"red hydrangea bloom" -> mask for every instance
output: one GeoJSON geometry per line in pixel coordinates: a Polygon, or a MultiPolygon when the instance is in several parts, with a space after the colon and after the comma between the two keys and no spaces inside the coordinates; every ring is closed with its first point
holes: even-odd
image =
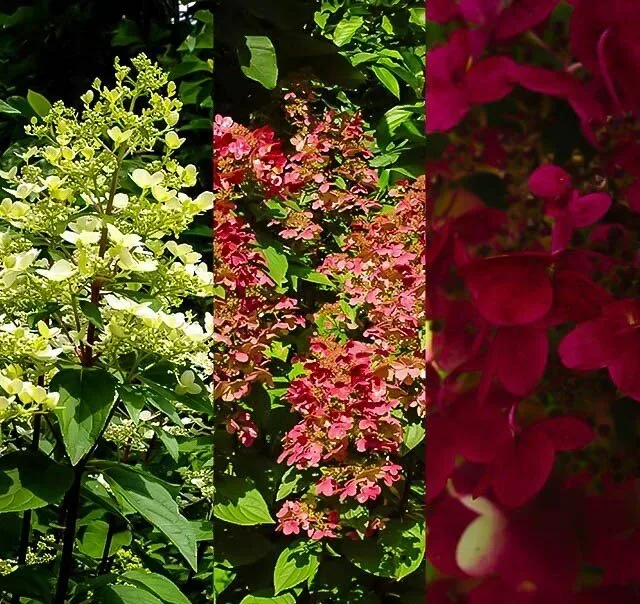
{"type": "Polygon", "coordinates": [[[613,202],[607,193],[593,193],[581,196],[572,186],[570,175],[556,165],[545,165],[537,168],[532,174],[529,180],[529,187],[532,193],[545,201],[545,212],[554,218],[555,222],[552,234],[552,253],[564,250],[570,243],[574,230],[587,227],[593,225],[605,215],[613,202]]]}
{"type": "Polygon", "coordinates": [[[625,299],[609,303],[602,309],[602,316],[580,324],[561,341],[558,350],[561,360],[566,367],[583,371],[607,368],[614,383],[624,394],[640,401],[640,375],[637,370],[640,364],[640,301],[633,299],[625,299]]]}
{"type": "Polygon", "coordinates": [[[500,100],[510,93],[515,84],[511,76],[512,60],[505,56],[492,57],[475,62],[468,30],[460,29],[453,33],[447,43],[428,52],[427,57],[427,71],[430,75],[427,92],[429,107],[427,114],[427,132],[447,131],[459,123],[474,105],[500,100]]]}

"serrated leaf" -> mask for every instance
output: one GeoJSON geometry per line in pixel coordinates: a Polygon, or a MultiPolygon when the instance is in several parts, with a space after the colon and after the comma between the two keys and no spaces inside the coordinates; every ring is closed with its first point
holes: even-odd
{"type": "Polygon", "coordinates": [[[73,473],[69,467],[58,464],[41,453],[31,452],[14,452],[0,457],[0,513],[13,512],[20,512],[25,510],[41,508],[49,504],[61,502],[73,479],[73,473]]]}
{"type": "Polygon", "coordinates": [[[266,502],[251,479],[244,477],[226,477],[218,482],[215,493],[213,510],[215,518],[234,524],[245,526],[264,524],[273,524],[274,520],[271,516],[266,502]]]}
{"type": "Polygon", "coordinates": [[[278,69],[276,53],[273,44],[269,38],[265,36],[245,36],[244,45],[238,49],[238,55],[243,73],[248,77],[258,82],[268,89],[272,89],[276,86],[278,78],[278,69]]]}
{"type": "Polygon", "coordinates": [[[343,546],[343,553],[355,566],[368,573],[374,575],[399,580],[418,569],[424,558],[425,544],[424,523],[416,520],[400,520],[394,519],[389,522],[376,541],[366,540],[351,541],[346,539],[343,546]]]}
{"type": "Polygon", "coordinates": [[[78,369],[65,369],[56,374],[51,381],[50,389],[60,393],[60,398],[55,412],[58,420],[66,450],[73,465],[77,464],[91,449],[102,432],[116,399],[116,379],[104,370],[93,368],[82,368],[78,369]]]}
{"type": "Polygon", "coordinates": [[[163,533],[178,549],[193,569],[197,569],[196,539],[189,521],[181,514],[174,498],[163,482],[151,475],[124,465],[111,465],[103,470],[103,475],[111,487],[117,499],[122,500],[134,509],[150,523],[163,533]]]}
{"type": "Polygon", "coordinates": [[[291,588],[313,577],[317,571],[320,561],[319,557],[320,551],[318,544],[304,539],[299,539],[289,544],[281,553],[276,563],[274,571],[274,586],[276,595],[283,591],[291,588]]]}

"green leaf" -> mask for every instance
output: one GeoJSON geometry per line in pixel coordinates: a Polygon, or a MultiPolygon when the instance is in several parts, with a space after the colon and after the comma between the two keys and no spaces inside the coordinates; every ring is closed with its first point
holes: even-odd
{"type": "Polygon", "coordinates": [[[125,385],[119,388],[119,395],[130,417],[136,425],[138,424],[141,411],[143,410],[146,403],[143,391],[130,385],[125,385]]]}
{"type": "Polygon", "coordinates": [[[241,600],[240,604],[295,604],[295,597],[291,594],[282,594],[277,596],[259,595],[257,594],[267,593],[266,589],[260,592],[256,592],[256,594],[250,594],[246,596],[241,600]]]}
{"type": "MultiPolygon", "coordinates": [[[[103,554],[109,528],[108,523],[100,520],[93,520],[84,532],[78,548],[81,553],[96,559],[100,559],[103,554]]],[[[133,539],[129,530],[116,532],[112,535],[112,539],[109,550],[109,555],[115,554],[121,547],[129,545],[133,539]]]]}
{"type": "Polygon", "coordinates": [[[163,602],[169,604],[189,604],[189,600],[171,580],[162,575],[141,570],[134,569],[126,572],[122,576],[126,581],[143,589],[157,597],[163,602]]]}
{"type": "Polygon", "coordinates": [[[57,503],[61,501],[73,480],[73,473],[69,467],[58,464],[41,453],[31,452],[14,452],[0,457],[0,513],[15,512],[40,508],[52,503],[57,503]]]}
{"type": "Polygon", "coordinates": [[[11,115],[21,115],[21,112],[16,108],[6,102],[2,100],[0,100],[0,113],[11,115]]]}
{"type": "Polygon", "coordinates": [[[278,251],[272,246],[269,246],[261,250],[267,261],[268,272],[271,277],[276,283],[277,285],[281,285],[286,281],[286,277],[288,266],[288,261],[286,256],[278,251]]]}
{"type": "Polygon", "coordinates": [[[160,440],[164,445],[172,459],[177,463],[179,459],[179,448],[177,440],[170,434],[166,431],[162,429],[158,429],[156,432],[160,440]]]}
{"type": "Polygon", "coordinates": [[[409,22],[418,26],[424,28],[426,24],[426,17],[425,8],[421,7],[417,8],[410,8],[410,15],[409,22]]]}
{"type": "Polygon", "coordinates": [[[189,521],[179,512],[179,508],[172,495],[163,483],[153,476],[124,465],[111,465],[102,471],[105,478],[111,487],[117,499],[122,500],[134,509],[149,522],[157,528],[174,544],[195,571],[197,567],[196,539],[189,521]]]}
{"type": "Polygon", "coordinates": [[[397,78],[387,68],[376,65],[371,67],[371,69],[377,78],[396,98],[400,99],[400,87],[397,78]]]}
{"type": "Polygon", "coordinates": [[[51,382],[50,389],[61,393],[56,411],[65,446],[73,465],[77,464],[91,449],[104,428],[116,398],[116,379],[102,369],[65,369],[56,374],[51,382]]]}
{"type": "Polygon", "coordinates": [[[269,512],[267,504],[251,479],[244,477],[227,477],[216,484],[215,501],[213,509],[215,517],[229,523],[246,526],[262,524],[273,524],[274,521],[269,512]]]}
{"type": "Polygon", "coordinates": [[[399,520],[395,519],[390,521],[385,529],[376,541],[368,540],[361,540],[357,541],[345,540],[342,550],[345,556],[357,567],[364,571],[373,575],[399,580],[413,572],[418,568],[424,559],[425,543],[424,522],[413,520],[399,520]]]}
{"type": "Polygon", "coordinates": [[[79,303],[80,308],[83,313],[88,319],[92,323],[99,328],[103,328],[104,325],[100,309],[97,305],[85,300],[81,300],[79,303]]]}
{"type": "Polygon", "coordinates": [[[218,566],[214,566],[213,575],[214,591],[216,595],[220,595],[233,581],[237,575],[235,571],[218,566]]]}
{"type": "Polygon", "coordinates": [[[276,496],[276,501],[279,501],[285,498],[298,489],[305,476],[295,467],[290,467],[282,477],[276,496]]]}
{"type": "Polygon", "coordinates": [[[348,43],[362,26],[364,22],[363,17],[355,16],[344,19],[338,23],[333,33],[333,40],[336,45],[340,47],[348,43]]]}
{"type": "Polygon", "coordinates": [[[245,46],[238,48],[238,55],[243,73],[249,78],[258,82],[268,89],[272,89],[276,86],[278,78],[278,67],[275,49],[270,39],[265,36],[245,36],[245,46]]]}
{"type": "Polygon", "coordinates": [[[51,109],[51,103],[42,95],[29,89],[27,96],[27,100],[29,104],[36,113],[39,116],[43,118],[48,114],[51,109]]]}
{"type": "Polygon", "coordinates": [[[406,448],[406,454],[420,444],[425,439],[425,427],[420,423],[416,423],[407,425],[404,430],[404,445],[406,448]]]}
{"type": "Polygon", "coordinates": [[[147,591],[139,588],[125,585],[112,585],[100,591],[100,600],[101,604],[163,604],[160,600],[147,591]]]}
{"type": "Polygon", "coordinates": [[[320,562],[319,558],[320,552],[319,545],[315,542],[310,542],[304,539],[299,539],[289,544],[282,552],[278,558],[274,571],[274,586],[276,595],[283,591],[291,588],[313,577],[316,573],[320,562]]]}

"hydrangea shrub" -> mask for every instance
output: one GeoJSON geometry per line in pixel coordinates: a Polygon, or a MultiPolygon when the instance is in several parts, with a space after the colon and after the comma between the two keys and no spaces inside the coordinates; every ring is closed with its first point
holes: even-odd
{"type": "Polygon", "coordinates": [[[211,495],[211,456],[207,446],[183,448],[185,442],[206,436],[211,409],[205,386],[211,370],[212,316],[204,317],[195,301],[213,296],[213,278],[200,254],[178,239],[196,216],[213,208],[213,193],[187,194],[196,183],[196,167],[180,165],[174,154],[185,141],[176,132],[182,104],[175,96],[176,86],[158,66],[141,54],[128,67],[115,62],[115,83],[109,87],[97,79],[83,97],[79,111],[60,103],[39,103],[40,116],[26,128],[34,143],[22,154],[20,165],[2,173],[4,196],[0,204],[0,292],[0,389],[1,479],[5,485],[0,512],[8,528],[20,523],[17,550],[3,552],[5,570],[0,585],[17,603],[22,595],[41,602],[142,601],[156,591],[175,593],[176,601],[199,601],[206,589],[193,578],[203,560],[201,518],[205,518],[211,495]],[[177,583],[194,588],[187,600],[177,583]]]}

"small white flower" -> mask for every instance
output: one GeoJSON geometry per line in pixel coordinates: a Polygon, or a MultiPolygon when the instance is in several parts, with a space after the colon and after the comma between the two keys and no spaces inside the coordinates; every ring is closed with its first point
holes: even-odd
{"type": "Polygon", "coordinates": [[[146,169],[136,169],[131,173],[131,178],[141,189],[147,189],[160,184],[164,177],[163,173],[159,171],[151,175],[146,169]]]}
{"type": "Polygon", "coordinates": [[[62,259],[55,262],[49,270],[38,269],[37,272],[43,276],[50,280],[59,282],[68,279],[76,273],[77,271],[76,267],[67,260],[62,259]]]}
{"type": "Polygon", "coordinates": [[[192,394],[199,394],[202,390],[201,386],[195,382],[195,373],[191,370],[186,370],[181,375],[176,386],[175,391],[178,394],[183,394],[187,393],[192,394]]]}

